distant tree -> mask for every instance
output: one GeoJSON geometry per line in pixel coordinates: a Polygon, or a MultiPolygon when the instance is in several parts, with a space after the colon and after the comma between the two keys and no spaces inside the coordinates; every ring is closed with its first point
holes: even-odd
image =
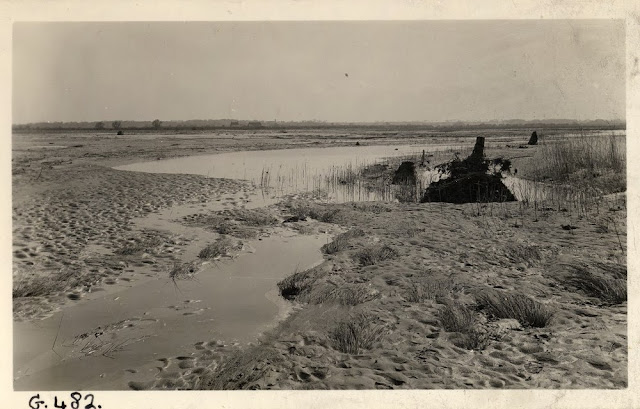
{"type": "Polygon", "coordinates": [[[122,121],[118,120],[112,122],[112,128],[115,129],[120,129],[121,125],[122,125],[122,121]]]}
{"type": "Polygon", "coordinates": [[[104,122],[100,121],[95,123],[95,129],[104,129],[104,122]]]}
{"type": "Polygon", "coordinates": [[[152,126],[157,129],[159,129],[160,128],[162,123],[159,119],[155,119],[152,123],[152,126]]]}

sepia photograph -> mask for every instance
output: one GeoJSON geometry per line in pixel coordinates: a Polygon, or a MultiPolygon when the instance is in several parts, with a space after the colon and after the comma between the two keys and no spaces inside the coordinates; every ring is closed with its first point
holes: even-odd
{"type": "Polygon", "coordinates": [[[627,202],[627,34],[623,18],[517,19],[328,20],[110,21],[14,21],[11,28],[11,265],[12,387],[15,392],[66,391],[64,395],[36,395],[23,407],[98,407],[99,394],[106,391],[337,390],[626,390],[629,386],[627,202]]]}

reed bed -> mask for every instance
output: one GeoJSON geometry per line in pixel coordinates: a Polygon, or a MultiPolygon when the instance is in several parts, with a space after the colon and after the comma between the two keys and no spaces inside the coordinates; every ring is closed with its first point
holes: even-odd
{"type": "Polygon", "coordinates": [[[608,136],[598,135],[587,135],[583,133],[579,136],[540,144],[532,160],[532,168],[527,170],[537,180],[551,179],[555,181],[569,181],[576,177],[589,178],[597,177],[605,172],[610,171],[623,177],[626,167],[626,137],[612,134],[608,136]]]}

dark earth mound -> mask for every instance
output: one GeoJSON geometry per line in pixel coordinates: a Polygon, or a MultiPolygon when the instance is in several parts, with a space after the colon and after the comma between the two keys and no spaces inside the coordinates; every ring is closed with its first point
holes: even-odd
{"type": "Polygon", "coordinates": [[[422,197],[421,202],[444,202],[461,204],[461,203],[484,202],[499,202],[516,201],[515,197],[504,184],[500,175],[475,172],[455,179],[448,178],[440,180],[431,184],[426,190],[422,197]]]}
{"type": "Polygon", "coordinates": [[[415,184],[417,179],[416,171],[414,162],[406,161],[401,163],[401,164],[395,173],[391,184],[402,184],[400,185],[409,184],[415,184]]]}
{"type": "Polygon", "coordinates": [[[516,201],[515,197],[504,184],[502,180],[502,171],[509,171],[511,164],[510,160],[500,158],[492,160],[484,160],[484,137],[478,137],[472,154],[464,160],[456,159],[436,167],[441,174],[449,174],[448,178],[431,183],[422,196],[421,202],[445,202],[458,204],[480,202],[499,202],[516,201]],[[491,165],[492,171],[488,172],[491,165]]]}

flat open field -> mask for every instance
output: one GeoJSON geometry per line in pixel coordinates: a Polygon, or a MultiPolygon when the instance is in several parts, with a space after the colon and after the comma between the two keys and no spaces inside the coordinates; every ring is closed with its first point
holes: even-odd
{"type": "MultiPolygon", "coordinates": [[[[626,220],[624,140],[607,133],[589,135],[563,130],[543,132],[540,145],[526,146],[530,132],[520,130],[426,131],[329,130],[253,131],[181,134],[53,133],[13,134],[13,246],[14,388],[19,389],[302,389],[625,388],[627,384],[626,220]],[[234,151],[386,145],[392,150],[403,145],[442,146],[444,151],[429,156],[429,167],[470,153],[476,136],[486,136],[486,157],[511,160],[511,176],[537,182],[520,195],[535,195],[536,186],[562,185],[576,194],[506,202],[453,204],[388,201],[334,203],[309,192],[265,195],[255,184],[236,179],[209,178],[204,175],[130,172],[112,168],[139,162],[234,151]],[[611,154],[606,166],[575,160],[575,166],[562,181],[550,159],[562,149],[576,153],[586,142],[590,152],[611,154]]],[[[362,186],[390,179],[404,157],[397,156],[353,173],[362,186]]],[[[350,186],[352,180],[344,177],[335,183],[350,186]]]]}

